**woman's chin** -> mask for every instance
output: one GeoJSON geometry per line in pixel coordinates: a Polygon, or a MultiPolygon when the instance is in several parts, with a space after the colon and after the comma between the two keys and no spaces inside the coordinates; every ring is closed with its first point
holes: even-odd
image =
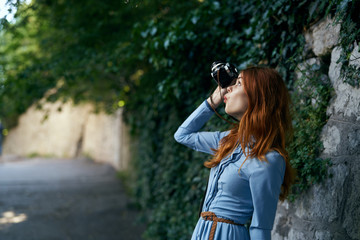
{"type": "Polygon", "coordinates": [[[225,113],[230,116],[233,117],[235,116],[230,112],[226,110],[226,107],[225,109],[225,113]]]}
{"type": "Polygon", "coordinates": [[[233,114],[229,112],[228,113],[225,109],[226,114],[239,121],[240,121],[242,116],[236,115],[237,114],[233,114]]]}

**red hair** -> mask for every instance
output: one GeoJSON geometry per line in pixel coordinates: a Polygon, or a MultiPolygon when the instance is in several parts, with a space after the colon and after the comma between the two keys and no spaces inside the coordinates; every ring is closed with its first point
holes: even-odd
{"type": "Polygon", "coordinates": [[[265,155],[268,151],[275,150],[285,159],[286,165],[285,174],[280,196],[280,200],[284,200],[288,194],[295,177],[295,173],[290,164],[289,157],[286,147],[287,143],[292,135],[292,126],[289,106],[291,102],[288,91],[281,77],[277,71],[273,69],[265,67],[251,67],[242,71],[243,86],[248,98],[248,107],[240,121],[235,127],[231,129],[230,133],[221,140],[218,149],[214,149],[215,154],[213,158],[203,164],[207,167],[212,168],[219,164],[222,159],[229,155],[240,145],[246,157],[245,161],[249,158],[257,158],[261,161],[267,161],[265,155]],[[249,147],[247,152],[244,151],[246,146],[249,147]]]}

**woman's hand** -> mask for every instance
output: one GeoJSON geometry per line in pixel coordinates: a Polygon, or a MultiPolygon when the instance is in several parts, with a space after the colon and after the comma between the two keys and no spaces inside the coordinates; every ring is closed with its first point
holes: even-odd
{"type": "Polygon", "coordinates": [[[222,101],[223,103],[224,96],[227,92],[227,90],[226,88],[222,88],[219,86],[218,86],[213,93],[207,100],[207,101],[214,109],[218,107],[221,103],[222,101]]]}

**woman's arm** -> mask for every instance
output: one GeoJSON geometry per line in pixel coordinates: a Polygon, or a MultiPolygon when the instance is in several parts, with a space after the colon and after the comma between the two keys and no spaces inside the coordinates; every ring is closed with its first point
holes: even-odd
{"type": "Polygon", "coordinates": [[[250,240],[271,240],[271,231],[273,227],[277,206],[285,171],[285,162],[282,156],[278,152],[274,151],[265,155],[268,162],[251,159],[252,161],[256,161],[251,164],[251,172],[249,177],[249,181],[254,209],[250,229],[250,240]]]}
{"type": "Polygon", "coordinates": [[[225,95],[227,91],[226,88],[223,88],[217,87],[211,96],[207,99],[207,103],[214,109],[215,109],[222,103],[224,99],[224,95],[225,95]]]}
{"type": "Polygon", "coordinates": [[[225,91],[218,87],[212,95],[213,102],[210,97],[205,101],[183,122],[174,135],[175,140],[180,143],[185,145],[195,150],[207,153],[212,154],[214,153],[212,149],[217,149],[219,141],[227,133],[216,131],[218,132],[198,132],[203,126],[211,117],[214,113],[213,109],[219,106],[222,100],[221,91],[225,91]],[[209,105],[212,104],[212,107],[209,105]]]}

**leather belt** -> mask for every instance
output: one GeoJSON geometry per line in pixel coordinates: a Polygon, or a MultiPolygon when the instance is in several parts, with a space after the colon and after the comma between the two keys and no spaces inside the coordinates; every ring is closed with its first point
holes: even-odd
{"type": "Polygon", "coordinates": [[[244,226],[243,224],[239,224],[234,222],[234,221],[222,218],[217,217],[215,213],[209,211],[207,212],[203,212],[201,213],[201,217],[206,221],[211,221],[213,222],[211,228],[209,236],[209,240],[213,240],[214,238],[216,228],[217,224],[217,222],[222,222],[230,224],[244,226]]]}

